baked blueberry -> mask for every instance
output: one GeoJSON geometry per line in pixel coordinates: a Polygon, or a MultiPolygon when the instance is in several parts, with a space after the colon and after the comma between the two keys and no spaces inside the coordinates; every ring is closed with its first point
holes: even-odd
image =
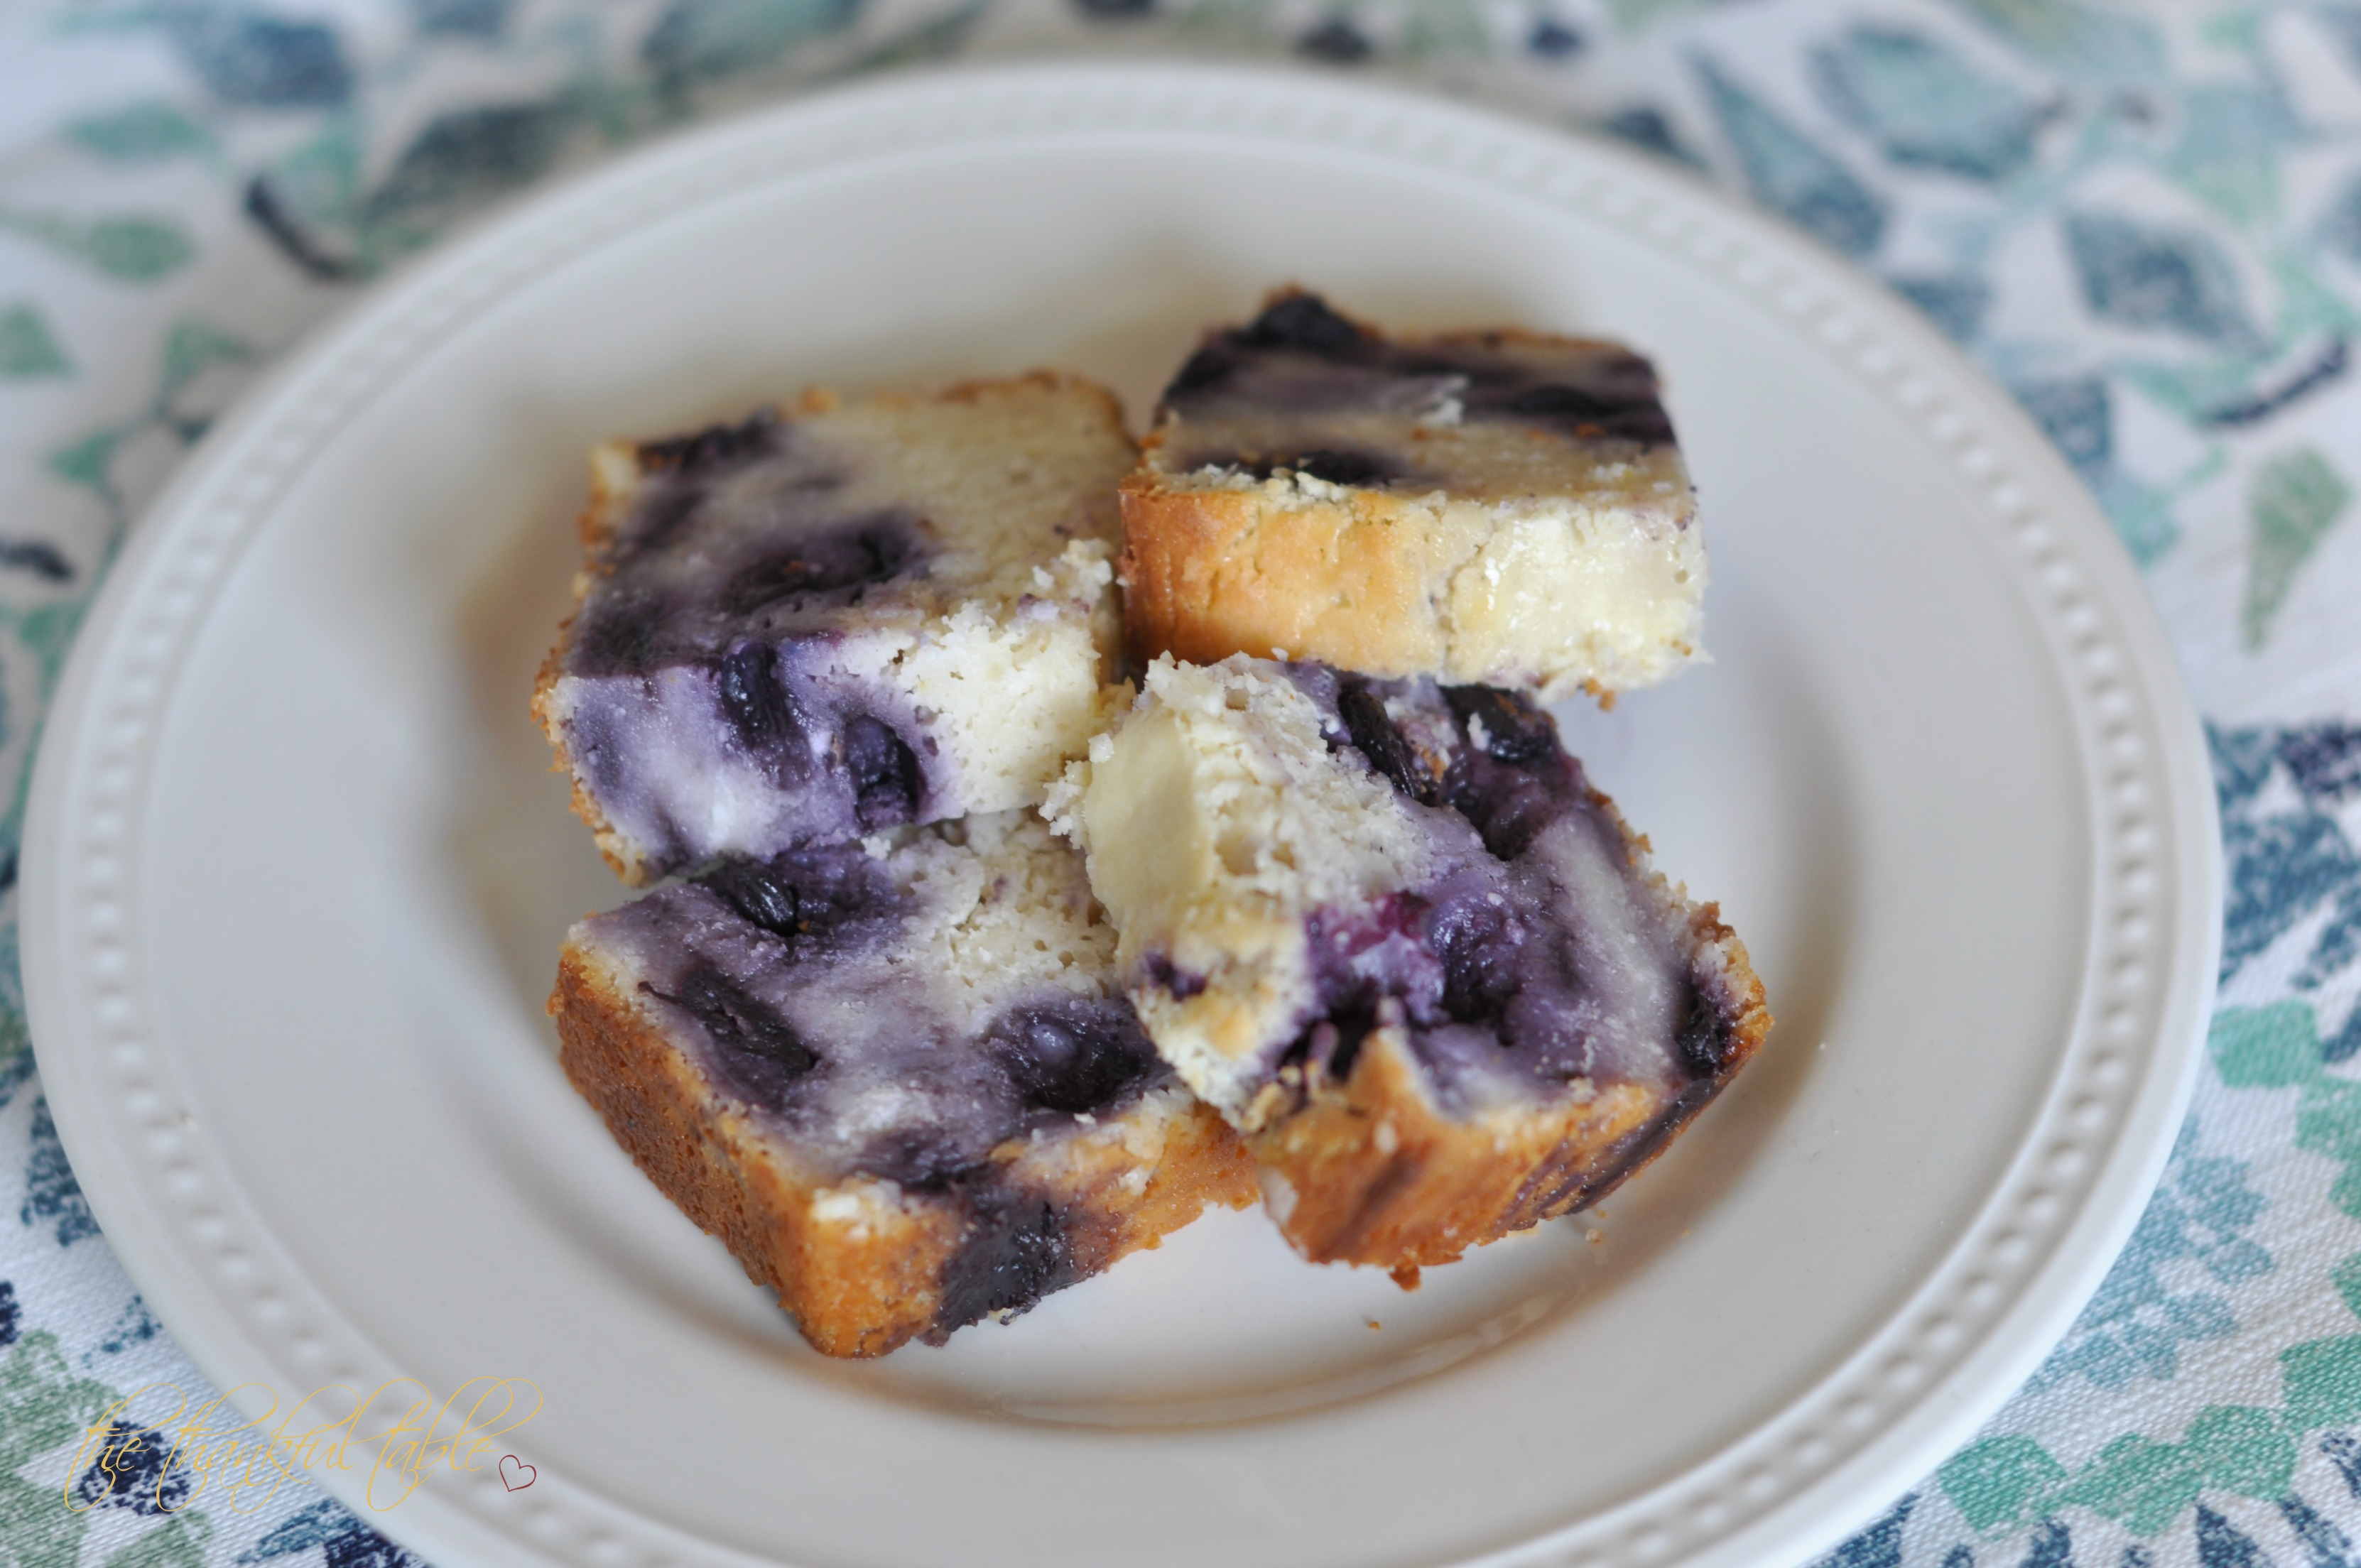
{"type": "Polygon", "coordinates": [[[1111,395],[1072,377],[1035,376],[849,403],[815,392],[790,410],[655,443],[606,444],[592,454],[593,499],[582,524],[588,557],[575,612],[543,672],[534,708],[576,784],[576,806],[624,879],[639,883],[726,855],[764,858],[800,844],[840,842],[886,828],[1030,805],[1098,724],[1115,646],[1114,488],[1134,456],[1111,395]]]}
{"type": "Polygon", "coordinates": [[[1256,1191],[1253,1169],[1230,1129],[1193,1099],[1157,1054],[1114,976],[1115,934],[1098,916],[1078,856],[1030,813],[1014,812],[718,866],[573,928],[552,1000],[566,1071],[649,1176],[782,1299],[813,1345],[833,1355],[878,1355],[917,1335],[934,1342],[984,1316],[1010,1316],[1189,1222],[1208,1201],[1244,1205],[1256,1191]]]}
{"type": "Polygon", "coordinates": [[[1137,703],[1052,792],[1049,812],[1086,851],[1092,884],[1122,935],[1115,962],[1151,1039],[1185,1082],[1238,1129],[1262,1168],[1266,1207],[1307,1257],[1403,1267],[1450,1261],[1468,1247],[1596,1201],[1658,1152],[1749,1059],[1772,1022],[1742,945],[1709,905],[1696,905],[1651,870],[1644,846],[1560,746],[1550,717],[1523,695],[1234,657],[1212,667],[1158,660],[1137,703]]]}
{"type": "Polygon", "coordinates": [[[1138,470],[1124,486],[1126,605],[1134,654],[1211,663],[1233,653],[1307,657],[1368,674],[1533,689],[1551,701],[1582,689],[1602,696],[1655,683],[1698,656],[1707,565],[1691,489],[1651,365],[1621,345],[1506,330],[1389,337],[1304,292],[1281,291],[1250,323],[1210,333],[1166,389],[1138,470]]]}

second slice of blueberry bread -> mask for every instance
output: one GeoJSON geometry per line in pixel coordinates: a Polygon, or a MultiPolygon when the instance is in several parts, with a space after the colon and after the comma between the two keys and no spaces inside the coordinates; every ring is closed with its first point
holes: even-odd
{"type": "Polygon", "coordinates": [[[1137,704],[1052,793],[1049,811],[1087,852],[1092,884],[1122,934],[1117,964],[1150,1036],[1184,1080],[1239,1130],[1262,1170],[1266,1209],[1308,1258],[1408,1267],[1450,1261],[1472,1246],[1596,1201],[1660,1151],[1754,1053],[1772,1020],[1743,946],[1709,905],[1695,905],[1650,868],[1645,848],[1560,746],[1553,721],[1523,696],[1494,689],[1347,676],[1320,665],[1233,658],[1213,667],[1157,661],[1137,704]]]}
{"type": "Polygon", "coordinates": [[[808,1342],[829,1355],[880,1355],[915,1336],[939,1343],[964,1323],[1014,1314],[1191,1221],[1208,1202],[1242,1207],[1255,1197],[1255,1173],[1231,1129],[1191,1095],[1154,1050],[1114,977],[1115,934],[1097,916],[1078,855],[1030,813],[1012,812],[845,845],[788,851],[767,861],[730,861],[573,928],[552,1000],[565,1071],[646,1174],[793,1313],[808,1342]]]}
{"type": "Polygon", "coordinates": [[[1555,701],[1583,689],[1602,696],[1657,682],[1700,655],[1707,561],[1692,488],[1650,363],[1619,344],[1502,329],[1390,337],[1303,292],[1283,291],[1247,324],[1210,333],[1165,390],[1139,470],[1123,487],[1126,612],[1134,654],[1211,663],[1233,653],[1311,659],[1377,675],[1519,687],[1555,701]]]}
{"type": "Polygon", "coordinates": [[[1117,650],[1115,488],[1135,457],[1113,395],[1081,378],[1044,372],[924,394],[847,401],[815,392],[792,408],[671,440],[598,448],[576,609],[542,673],[534,707],[604,853],[628,883],[646,883],[721,855],[768,856],[799,844],[840,842],[891,827],[1031,805],[1103,720],[1102,689],[1117,650]]]}

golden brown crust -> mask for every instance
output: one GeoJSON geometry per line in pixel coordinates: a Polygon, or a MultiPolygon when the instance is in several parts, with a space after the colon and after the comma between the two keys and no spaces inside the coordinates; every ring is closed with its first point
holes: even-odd
{"type": "MultiPolygon", "coordinates": [[[[569,944],[548,1007],[562,1037],[561,1066],[643,1172],[702,1229],[722,1240],[754,1281],[772,1289],[815,1348],[834,1356],[877,1356],[935,1327],[947,1273],[966,1240],[966,1223],[955,1201],[914,1193],[867,1201],[844,1219],[815,1217],[826,1185],[726,1100],[613,981],[569,944]]],[[[1199,1104],[1170,1128],[1141,1190],[1132,1191],[1142,1159],[1126,1152],[1115,1124],[1105,1137],[994,1151],[1017,1168],[1014,1173],[1060,1206],[1078,1274],[1094,1273],[1191,1221],[1208,1202],[1243,1207],[1256,1196],[1254,1167],[1231,1130],[1199,1104]]]]}
{"type": "Polygon", "coordinates": [[[1382,1028],[1367,1036],[1342,1083],[1313,1071],[1297,1110],[1273,1118],[1247,1139],[1248,1150],[1286,1185],[1269,1204],[1290,1242],[1310,1260],[1412,1268],[1454,1261],[1468,1248],[1597,1202],[1656,1157],[1757,1050],[1772,1024],[1763,988],[1739,942],[1708,905],[1693,917],[1696,933],[1720,959],[1736,1003],[1730,1033],[1716,1071],[1676,1097],[1627,1082],[1583,1098],[1491,1109],[1464,1119],[1446,1115],[1428,1098],[1423,1073],[1399,1032],[1382,1028]]]}
{"type": "Polygon", "coordinates": [[[1437,570],[1430,524],[1426,517],[1381,491],[1349,491],[1340,500],[1312,507],[1274,506],[1257,489],[1175,489],[1155,474],[1141,471],[1126,479],[1119,492],[1126,543],[1119,562],[1131,653],[1143,663],[1166,652],[1191,663],[1212,663],[1233,653],[1314,659],[1372,674],[1403,676],[1441,668],[1445,654],[1431,599],[1437,570]]]}

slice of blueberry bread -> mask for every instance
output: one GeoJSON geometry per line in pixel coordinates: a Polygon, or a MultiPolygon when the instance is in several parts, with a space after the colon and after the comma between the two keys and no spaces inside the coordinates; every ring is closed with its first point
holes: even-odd
{"type": "Polygon", "coordinates": [[[1135,460],[1115,400],[1095,384],[1038,372],[923,396],[884,396],[851,403],[815,392],[792,410],[659,443],[607,444],[595,451],[577,609],[542,673],[534,710],[576,783],[576,806],[624,880],[638,884],[726,853],[761,858],[803,843],[843,841],[884,828],[1037,804],[1047,784],[1104,719],[1102,687],[1120,637],[1111,565],[1117,529],[1114,488],[1135,460]]]}
{"type": "Polygon", "coordinates": [[[1079,857],[1030,813],[1011,813],[717,866],[572,929],[552,1001],[566,1072],[642,1168],[697,1223],[723,1240],[754,1279],[774,1290],[814,1347],[832,1355],[880,1355],[917,1335],[938,1343],[964,1323],[1015,1314],[1192,1220],[1208,1202],[1244,1206],[1255,1196],[1254,1169],[1232,1131],[1191,1095],[1157,1055],[1114,979],[1115,934],[1098,916],[1079,857]]]}
{"type": "Polygon", "coordinates": [[[1282,292],[1246,326],[1212,332],[1166,389],[1138,471],[1123,486],[1124,578],[1133,652],[1210,663],[1234,653],[1312,659],[1367,674],[1529,688],[1554,701],[1585,689],[1602,696],[1657,682],[1699,656],[1707,562],[1691,488],[1649,362],[1619,345],[1501,330],[1389,339],[1304,292],[1282,292]]]}
{"type": "Polygon", "coordinates": [[[1151,1038],[1186,1082],[1239,1129],[1262,1169],[1266,1206],[1305,1256],[1402,1267],[1450,1261],[1468,1247],[1596,1201],[1662,1149],[1753,1054],[1772,1022],[1744,948],[1710,905],[1697,905],[1650,869],[1644,847],[1559,745],[1554,721],[1522,696],[1489,688],[1388,681],[1237,656],[1210,668],[1157,661],[1137,704],[1053,791],[1049,811],[1086,850],[1093,886],[1122,935],[1116,961],[1151,1038]]]}

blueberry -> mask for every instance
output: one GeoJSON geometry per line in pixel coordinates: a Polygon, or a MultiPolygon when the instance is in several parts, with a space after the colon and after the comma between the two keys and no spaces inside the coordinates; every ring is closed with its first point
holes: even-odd
{"type": "Polygon", "coordinates": [[[743,642],[731,649],[719,663],[718,684],[719,699],[747,749],[759,755],[779,748],[794,735],[797,727],[791,699],[779,676],[775,651],[764,642],[743,642]]]}
{"type": "Polygon", "coordinates": [[[697,879],[749,922],[790,940],[799,935],[800,900],[795,885],[758,861],[735,860],[723,862],[697,879]]]}
{"type": "Polygon", "coordinates": [[[681,977],[676,992],[670,994],[650,988],[652,993],[695,1015],[719,1047],[763,1069],[755,1074],[762,1089],[775,1091],[816,1069],[821,1058],[796,1036],[785,1020],[710,963],[700,959],[681,977]]]}
{"type": "Polygon", "coordinates": [[[1569,418],[1595,422],[1622,411],[1621,406],[1576,388],[1555,384],[1543,384],[1515,395],[1506,405],[1510,411],[1524,416],[1547,419],[1569,418]]]}
{"type": "Polygon", "coordinates": [[[1323,1063],[1326,1076],[1339,1083],[1349,1081],[1360,1049],[1373,1029],[1373,1018],[1358,1014],[1347,1014],[1342,1019],[1324,1023],[1316,1027],[1312,1056],[1323,1063]],[[1324,1039],[1318,1037],[1323,1031],[1328,1037],[1324,1039]]]}
{"type": "Polygon", "coordinates": [[[938,1125],[903,1124],[878,1135],[863,1147],[855,1164],[861,1171],[915,1191],[940,1194],[972,1174],[977,1168],[972,1158],[961,1155],[952,1130],[938,1125]]]}
{"type": "Polygon", "coordinates": [[[1297,453],[1272,455],[1235,451],[1191,452],[1178,465],[1191,470],[1207,466],[1238,470],[1258,479],[1267,478],[1279,470],[1291,470],[1329,483],[1357,486],[1378,484],[1405,476],[1409,471],[1384,456],[1339,449],[1311,449],[1297,453]]]}
{"type": "Polygon", "coordinates": [[[1276,466],[1290,466],[1309,477],[1336,485],[1365,486],[1380,483],[1396,476],[1398,467],[1387,458],[1369,454],[1331,449],[1316,449],[1302,453],[1276,466]]]}
{"type": "Polygon", "coordinates": [[[1178,1000],[1185,1001],[1202,992],[1208,984],[1208,977],[1204,974],[1180,970],[1173,964],[1169,955],[1161,952],[1151,952],[1142,957],[1140,971],[1143,980],[1178,1000]]]}
{"type": "Polygon", "coordinates": [[[1733,1042],[1728,1022],[1708,998],[1693,985],[1681,999],[1686,1016],[1677,1032],[1676,1041],[1682,1061],[1696,1078],[1708,1079],[1718,1076],[1727,1065],[1733,1042]]]}
{"type": "Polygon", "coordinates": [[[1554,759],[1561,751],[1554,724],[1546,712],[1520,694],[1481,685],[1444,687],[1445,700],[1464,728],[1473,718],[1481,718],[1486,739],[1484,750],[1494,760],[1518,767],[1554,759]]]}
{"type": "Polygon", "coordinates": [[[1382,700],[1368,685],[1356,684],[1344,688],[1338,698],[1338,711],[1353,743],[1373,768],[1405,795],[1422,804],[1433,804],[1435,795],[1434,784],[1388,716],[1382,700]]]}
{"type": "Polygon", "coordinates": [[[739,425],[717,424],[686,435],[643,444],[637,450],[642,468],[686,476],[733,466],[773,451],[780,427],[775,411],[761,410],[739,425]]]}
{"type": "Polygon", "coordinates": [[[1239,367],[1241,359],[1225,343],[1215,341],[1200,349],[1186,362],[1164,391],[1164,401],[1168,404],[1215,387],[1225,381],[1239,367]]]}
{"type": "Polygon", "coordinates": [[[1072,1282],[1081,1274],[1054,1202],[1033,1194],[991,1190],[976,1193],[976,1211],[966,1240],[945,1270],[939,1309],[927,1338],[939,1343],[952,1330],[996,1312],[1019,1312],[1030,1308],[1044,1296],[1072,1282]]]}
{"type": "Polygon", "coordinates": [[[1096,1112],[1114,1103],[1157,1066],[1159,1059],[1127,1003],[1117,1002],[1092,1006],[1038,1005],[1015,1009],[995,1022],[986,1034],[987,1047],[999,1058],[1028,1106],[1070,1114],[1096,1112]]]}
{"type": "Polygon", "coordinates": [[[853,784],[856,820],[865,832],[916,820],[925,781],[913,750],[889,727],[873,717],[861,716],[845,725],[841,741],[844,763],[853,784]]]}
{"type": "Polygon", "coordinates": [[[1426,938],[1441,960],[1444,975],[1444,1009],[1455,1022],[1495,1024],[1505,1006],[1522,986],[1520,960],[1528,938],[1527,927],[1505,905],[1471,893],[1466,896],[1438,900],[1430,912],[1426,938]]]}
{"type": "Polygon", "coordinates": [[[661,553],[670,544],[702,505],[708,492],[703,484],[693,480],[673,479],[659,482],[631,516],[612,549],[613,564],[619,569],[641,559],[661,553]]]}
{"type": "Polygon", "coordinates": [[[1308,293],[1293,293],[1273,302],[1253,322],[1232,335],[1241,346],[1268,350],[1287,350],[1329,359],[1359,359],[1373,346],[1373,343],[1357,324],[1332,310],[1320,297],[1308,293]]]}
{"type": "Polygon", "coordinates": [[[888,510],[818,531],[761,557],[733,574],[721,594],[721,609],[734,616],[745,616],[782,600],[882,582],[906,570],[917,552],[915,531],[907,517],[888,510]]]}
{"type": "Polygon", "coordinates": [[[572,673],[589,677],[643,673],[663,663],[672,644],[666,630],[673,624],[672,602],[667,595],[645,583],[610,578],[599,592],[588,601],[568,660],[572,673]]]}
{"type": "Polygon", "coordinates": [[[1541,422],[1569,424],[1581,433],[1587,428],[1601,433],[1653,444],[1668,443],[1674,438],[1668,418],[1652,393],[1610,387],[1589,390],[1559,384],[1545,384],[1521,391],[1504,402],[1505,412],[1541,422]]]}
{"type": "Polygon", "coordinates": [[[810,934],[862,922],[890,924],[906,912],[909,899],[896,889],[892,877],[883,863],[870,858],[856,843],[803,849],[781,855],[769,863],[769,872],[791,887],[796,899],[798,928],[810,934]]]}

